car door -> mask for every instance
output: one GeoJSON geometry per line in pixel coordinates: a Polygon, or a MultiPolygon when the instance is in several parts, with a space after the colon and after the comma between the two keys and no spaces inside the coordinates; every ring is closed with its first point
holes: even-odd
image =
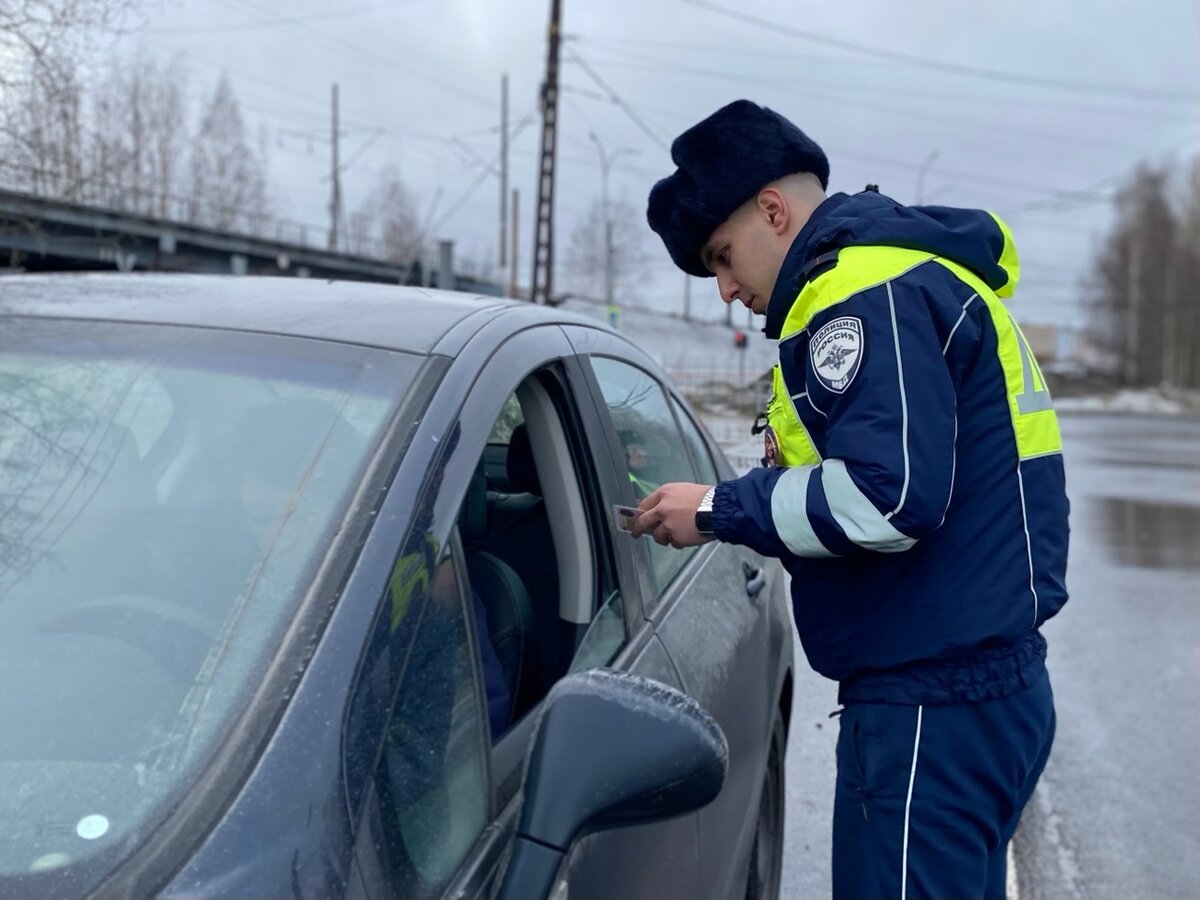
{"type": "MultiPolygon", "coordinates": [[[[699,813],[701,844],[700,872],[707,896],[739,894],[752,841],[775,706],[779,665],[780,626],[769,605],[778,569],[746,548],[715,543],[679,551],[644,539],[638,543],[644,614],[651,620],[680,677],[682,687],[718,720],[730,745],[730,768],[720,796],[699,813]]],[[[626,470],[616,502],[633,503],[643,491],[669,481],[713,482],[734,476],[723,457],[710,445],[683,401],[654,374],[651,363],[621,340],[595,329],[569,329],[573,346],[585,356],[596,395],[608,413],[607,442],[626,470]],[[640,441],[638,456],[628,451],[640,441]]]]}
{"type": "MultiPolygon", "coordinates": [[[[483,896],[493,888],[502,856],[515,828],[523,759],[532,734],[537,705],[522,711],[497,734],[485,714],[490,696],[482,674],[481,646],[493,638],[478,618],[467,557],[473,552],[495,557],[493,545],[480,542],[463,552],[472,482],[489,467],[488,440],[515,395],[534,440],[542,491],[556,527],[552,539],[559,553],[562,583],[591,598],[590,619],[566,635],[574,655],[566,669],[605,663],[679,686],[666,652],[641,614],[639,597],[623,595],[633,566],[600,502],[606,475],[589,456],[570,345],[558,327],[538,327],[504,337],[498,323],[469,342],[451,367],[413,442],[439,444],[418,508],[429,512],[410,534],[381,603],[379,640],[394,663],[364,674],[364,691],[373,692],[384,720],[359,819],[355,851],[358,888],[369,897],[437,894],[483,896]],[[418,678],[419,661],[434,674],[418,678]],[[405,627],[415,630],[416,638],[399,635],[405,627]]],[[[694,816],[672,822],[597,835],[581,841],[564,866],[560,888],[573,896],[661,896],[697,886],[697,831],[694,816]]],[[[580,604],[564,600],[561,609],[571,611],[580,604]]],[[[489,515],[500,501],[488,496],[489,515]]]]}

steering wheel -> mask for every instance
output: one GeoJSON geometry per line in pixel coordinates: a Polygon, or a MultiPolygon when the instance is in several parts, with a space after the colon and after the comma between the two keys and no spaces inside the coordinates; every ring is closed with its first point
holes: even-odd
{"type": "Polygon", "coordinates": [[[192,680],[220,627],[193,610],[163,598],[145,594],[125,593],[107,595],[73,604],[42,625],[39,631],[96,635],[118,641],[134,648],[151,657],[176,678],[192,680]]]}

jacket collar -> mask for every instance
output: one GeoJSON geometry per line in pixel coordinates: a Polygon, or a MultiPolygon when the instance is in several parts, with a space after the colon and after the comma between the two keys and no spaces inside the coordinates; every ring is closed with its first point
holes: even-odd
{"type": "Polygon", "coordinates": [[[849,194],[839,193],[827,197],[813,212],[794,240],[785,257],[768,303],[764,332],[769,339],[778,339],[791,307],[804,286],[817,270],[836,260],[837,248],[828,253],[821,253],[822,248],[816,245],[814,239],[828,215],[849,199],[849,194]]]}

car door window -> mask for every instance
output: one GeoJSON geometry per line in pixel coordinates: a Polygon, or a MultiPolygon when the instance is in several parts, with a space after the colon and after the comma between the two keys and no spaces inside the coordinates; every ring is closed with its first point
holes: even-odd
{"type": "MultiPolygon", "coordinates": [[[[624,452],[626,468],[634,499],[640,500],[666,482],[696,482],[698,477],[662,385],[645,371],[612,358],[596,356],[591,358],[593,370],[624,452]]],[[[661,595],[698,548],[679,550],[647,540],[653,579],[657,594],[661,595]]]]}
{"type": "Polygon", "coordinates": [[[498,738],[533,708],[565,673],[610,662],[626,641],[624,609],[603,541],[610,539],[592,504],[599,491],[577,435],[563,406],[570,402],[560,380],[550,371],[530,375],[507,399],[497,414],[458,518],[478,617],[486,622],[481,634],[481,647],[494,649],[500,674],[487,683],[488,701],[507,702],[508,714],[492,721],[493,738],[498,738]],[[581,566],[578,550],[590,558],[581,566]]]}
{"type": "Polygon", "coordinates": [[[441,892],[485,826],[489,815],[488,746],[479,685],[475,674],[478,651],[463,578],[448,551],[430,571],[421,559],[399,560],[389,587],[389,603],[395,630],[413,630],[409,652],[385,736],[384,747],[374,780],[378,821],[370,823],[382,877],[393,896],[427,896],[441,892]]]}
{"type": "Polygon", "coordinates": [[[622,601],[619,593],[614,592],[600,609],[590,624],[572,660],[569,670],[572,673],[606,665],[612,660],[625,641],[626,635],[625,620],[622,601]]]}
{"type": "Polygon", "coordinates": [[[694,460],[699,476],[699,481],[706,484],[716,484],[719,480],[709,449],[696,424],[682,404],[672,396],[671,402],[676,414],[678,424],[694,460]]]}

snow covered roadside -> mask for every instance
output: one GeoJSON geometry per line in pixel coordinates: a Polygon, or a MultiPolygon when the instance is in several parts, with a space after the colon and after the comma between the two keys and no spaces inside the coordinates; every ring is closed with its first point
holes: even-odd
{"type": "Polygon", "coordinates": [[[763,441],[761,436],[752,436],[750,430],[753,424],[753,416],[699,411],[699,415],[703,423],[725,454],[736,472],[741,474],[760,464],[763,453],[763,441]]]}
{"type": "Polygon", "coordinates": [[[1116,413],[1171,416],[1194,415],[1200,410],[1200,396],[1197,392],[1155,388],[1123,389],[1109,394],[1073,397],[1059,397],[1054,400],[1055,410],[1066,413],[1116,413]]]}

